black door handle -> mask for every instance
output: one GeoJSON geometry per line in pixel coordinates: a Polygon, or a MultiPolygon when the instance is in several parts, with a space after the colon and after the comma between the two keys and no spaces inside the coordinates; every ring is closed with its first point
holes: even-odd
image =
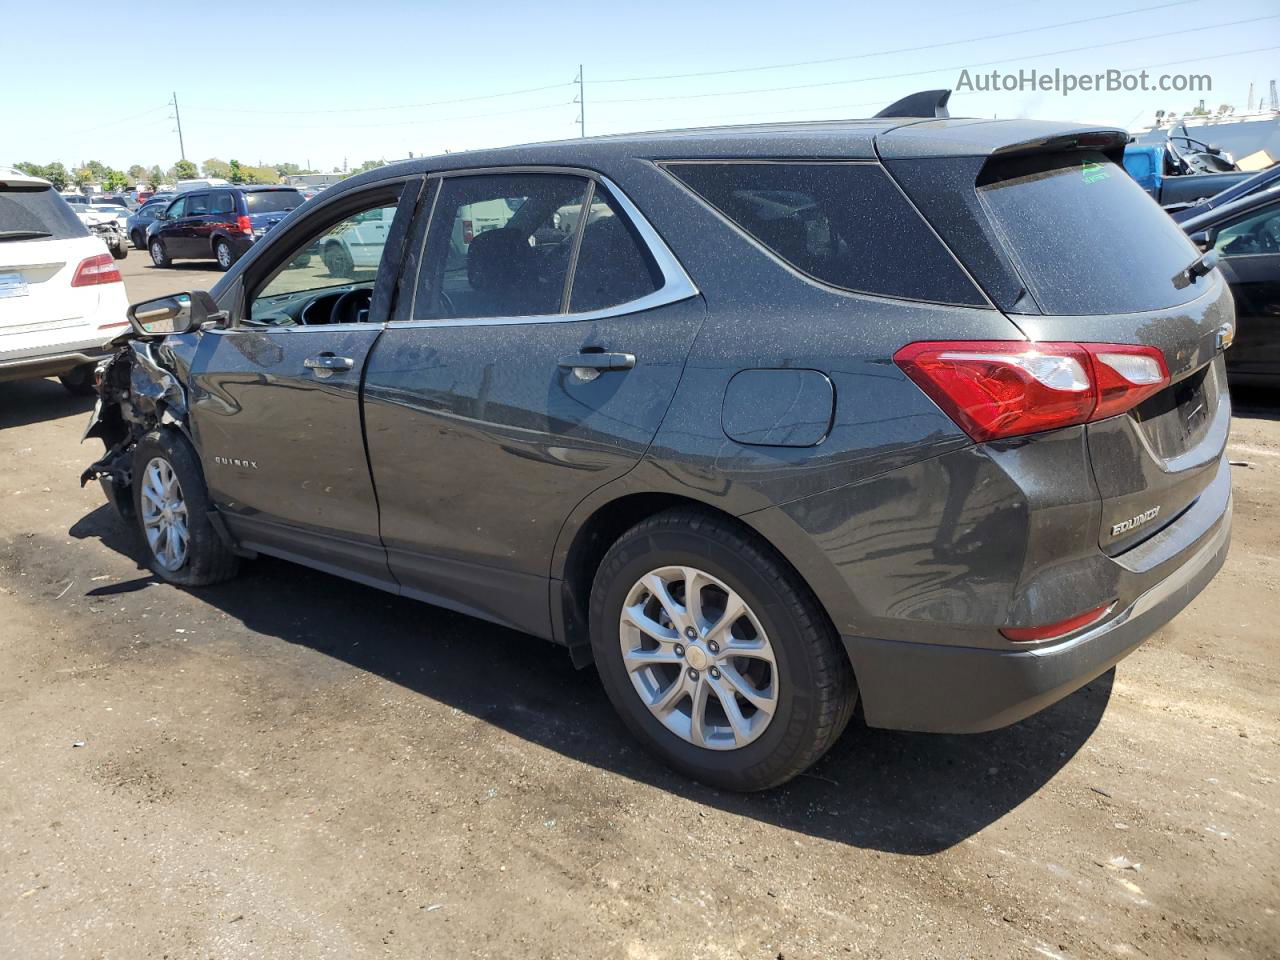
{"type": "Polygon", "coordinates": [[[636,362],[635,355],[628,353],[615,353],[594,352],[583,353],[562,357],[558,362],[559,367],[576,370],[583,369],[597,372],[632,369],[636,362]]]}

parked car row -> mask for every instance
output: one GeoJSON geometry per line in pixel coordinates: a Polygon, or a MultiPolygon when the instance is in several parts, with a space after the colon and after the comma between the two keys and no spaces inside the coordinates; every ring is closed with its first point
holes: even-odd
{"type": "MultiPolygon", "coordinates": [[[[1044,708],[1111,667],[1190,602],[1222,566],[1232,529],[1225,352],[1236,328],[1225,276],[1118,166],[1128,136],[1121,130],[1015,120],[960,124],[915,99],[870,121],[719,129],[571,141],[404,161],[337,184],[249,246],[214,287],[134,305],[132,338],[100,374],[100,406],[89,426],[107,452],[86,470],[135,529],[157,577],[188,586],[229,579],[243,556],[267,553],[485,618],[565,646],[578,665],[593,663],[618,714],[639,740],[685,774],[728,789],[763,789],[797,775],[834,744],[858,703],[871,726],[958,733],[998,728],[1044,708]]],[[[1250,227],[1220,240],[1224,256],[1270,232],[1250,227]]],[[[186,207],[148,229],[167,246],[169,225],[198,215],[186,207]]],[[[206,257],[212,232],[185,239],[206,257]]]]}

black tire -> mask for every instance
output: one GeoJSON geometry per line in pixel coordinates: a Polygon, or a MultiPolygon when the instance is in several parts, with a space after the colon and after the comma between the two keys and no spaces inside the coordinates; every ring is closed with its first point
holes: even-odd
{"type": "Polygon", "coordinates": [[[352,259],[345,249],[339,243],[331,243],[324,249],[322,257],[325,266],[331,277],[350,278],[354,273],[354,267],[352,259]]]}
{"type": "Polygon", "coordinates": [[[238,570],[238,558],[216,533],[210,518],[211,502],[198,460],[189,442],[181,433],[172,429],[161,429],[146,434],[135,446],[132,476],[132,501],[140,545],[148,565],[157,576],[168,582],[184,586],[204,586],[230,579],[238,570]],[[144,474],[153,459],[161,459],[169,465],[176,476],[186,508],[188,537],[185,561],[175,569],[170,569],[158,559],[148,540],[143,521],[143,501],[144,474]]]}
{"type": "Polygon", "coordinates": [[[90,396],[97,393],[94,381],[94,375],[96,364],[85,364],[59,376],[59,380],[66,390],[75,395],[82,396],[90,396]]]}
{"type": "Polygon", "coordinates": [[[147,249],[147,246],[144,232],[140,230],[134,230],[130,238],[133,245],[136,250],[142,250],[147,249]]]}
{"type": "Polygon", "coordinates": [[[116,260],[121,260],[126,258],[128,254],[128,249],[124,244],[123,240],[118,244],[109,248],[113,258],[116,260]]]}
{"type": "Polygon", "coordinates": [[[149,243],[149,249],[153,263],[157,268],[167,268],[173,266],[173,261],[169,256],[163,242],[157,238],[153,238],[149,243]]]}
{"type": "Polygon", "coordinates": [[[814,595],[770,545],[745,527],[697,508],[675,508],[656,515],[631,528],[608,550],[597,572],[590,597],[591,638],[595,662],[607,694],[629,730],[648,748],[681,773],[709,785],[737,791],[758,791],[782,784],[812,765],[832,746],[846,727],[857,701],[857,689],[850,663],[835,631],[814,595]],[[755,614],[768,635],[776,661],[777,707],[770,722],[758,738],[737,749],[717,750],[697,746],[668,729],[640,699],[623,662],[618,627],[622,607],[633,584],[650,571],[666,565],[694,565],[738,592],[755,614]]]}
{"type": "Polygon", "coordinates": [[[219,239],[214,243],[213,250],[215,261],[217,262],[219,269],[225,272],[235,263],[236,257],[228,241],[224,239],[219,239]]]}

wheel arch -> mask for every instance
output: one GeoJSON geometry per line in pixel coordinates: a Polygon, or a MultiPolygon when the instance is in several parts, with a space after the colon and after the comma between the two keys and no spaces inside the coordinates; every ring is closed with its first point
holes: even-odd
{"type": "MultiPolygon", "coordinates": [[[[622,493],[601,503],[584,503],[566,523],[557,543],[550,573],[550,598],[553,638],[568,647],[575,666],[584,667],[592,662],[589,634],[589,601],[595,575],[607,551],[627,530],[655,514],[677,507],[693,507],[728,524],[749,532],[763,542],[776,559],[794,574],[798,582],[812,593],[833,628],[838,622],[829,601],[833,595],[819,586],[831,586],[832,577],[822,576],[822,566],[831,567],[814,547],[815,557],[804,557],[800,564],[791,553],[780,548],[768,528],[754,522],[752,515],[738,516],[697,498],[671,492],[651,491],[622,493]]],[[[839,582],[835,570],[830,567],[835,583],[839,582]]]]}

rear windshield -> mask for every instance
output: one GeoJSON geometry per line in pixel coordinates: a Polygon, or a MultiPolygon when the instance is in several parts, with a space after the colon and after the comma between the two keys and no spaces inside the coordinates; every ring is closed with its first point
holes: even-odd
{"type": "Polygon", "coordinates": [[[252,213],[284,212],[289,211],[301,205],[305,200],[297,190],[279,190],[275,191],[247,192],[245,198],[248,211],[252,213]]]}
{"type": "Polygon", "coordinates": [[[1173,279],[1195,260],[1199,253],[1159,206],[1120,168],[1098,153],[1076,152],[1065,154],[1042,154],[988,162],[977,182],[977,193],[983,210],[1034,299],[1046,314],[1077,315],[1138,312],[1175,306],[1201,295],[1197,284],[1176,286],[1173,279]]]}
{"type": "Polygon", "coordinates": [[[50,187],[20,188],[22,187],[0,188],[0,242],[22,240],[64,239],[87,236],[87,230],[62,198],[50,187]]]}
{"type": "Polygon", "coordinates": [[[667,169],[776,256],[817,280],[842,289],[897,298],[987,307],[988,303],[879,164],[860,162],[768,162],[669,163],[667,169]]]}

